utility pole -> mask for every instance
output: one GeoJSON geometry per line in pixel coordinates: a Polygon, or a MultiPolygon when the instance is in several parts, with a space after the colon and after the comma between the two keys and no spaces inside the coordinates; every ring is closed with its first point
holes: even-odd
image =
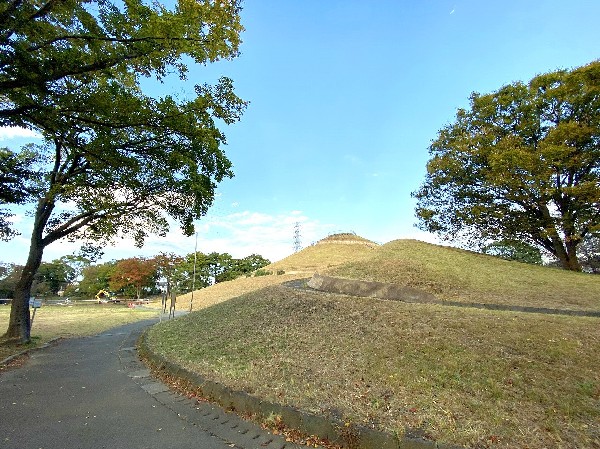
{"type": "Polygon", "coordinates": [[[189,311],[192,312],[193,303],[195,286],[196,275],[197,257],[197,242],[198,232],[196,232],[195,235],[195,240],[194,261],[193,270],[192,289],[190,303],[190,307],[189,311]]]}
{"type": "Polygon", "coordinates": [[[300,226],[300,222],[296,222],[294,228],[294,252],[297,252],[301,250],[301,241],[300,226]]]}

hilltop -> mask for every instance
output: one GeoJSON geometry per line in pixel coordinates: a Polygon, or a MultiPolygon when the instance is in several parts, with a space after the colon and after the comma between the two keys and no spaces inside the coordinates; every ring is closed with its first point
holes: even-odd
{"type": "MultiPolygon", "coordinates": [[[[316,272],[323,272],[349,262],[359,261],[372,255],[379,245],[367,239],[348,233],[331,235],[304,249],[281,260],[264,267],[261,271],[273,273],[271,275],[254,277],[243,277],[230,281],[217,284],[194,292],[193,309],[199,309],[272,285],[280,284],[291,280],[309,278],[316,272]]],[[[189,293],[178,297],[178,307],[188,308],[192,294],[189,293]]]]}

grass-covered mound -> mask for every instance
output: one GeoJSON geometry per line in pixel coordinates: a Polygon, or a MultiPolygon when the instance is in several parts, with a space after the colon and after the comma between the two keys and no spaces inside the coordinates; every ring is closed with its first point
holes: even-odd
{"type": "Polygon", "coordinates": [[[600,311],[600,276],[571,272],[563,270],[503,260],[499,258],[463,250],[435,245],[413,240],[397,240],[388,243],[371,252],[369,257],[351,261],[326,271],[330,275],[348,278],[397,284],[421,289],[433,294],[439,299],[483,303],[579,310],[600,311]]]}
{"type": "Polygon", "coordinates": [[[266,268],[286,274],[234,280],[195,293],[194,308],[217,304],[183,318],[152,328],[148,342],[159,353],[205,376],[269,400],[402,434],[408,429],[429,438],[470,447],[541,448],[600,447],[600,319],[458,308],[431,304],[416,304],[294,290],[276,285],[290,279],[310,277],[315,271],[334,276],[398,284],[428,291],[441,300],[600,311],[600,277],[513,262],[475,253],[408,240],[399,240],[381,246],[346,235],[333,236],[266,268]]]}
{"type": "Polygon", "coordinates": [[[317,413],[331,414],[350,422],[372,424],[378,428],[403,434],[407,427],[432,439],[474,447],[534,448],[557,447],[597,447],[600,443],[600,319],[592,318],[486,311],[296,291],[273,285],[153,328],[148,335],[148,342],[157,352],[205,376],[271,401],[296,406],[317,413]]]}
{"type": "MultiPolygon", "coordinates": [[[[193,302],[192,306],[195,311],[271,285],[276,285],[291,280],[311,277],[316,272],[323,272],[345,263],[371,256],[378,246],[377,244],[354,234],[335,234],[325,238],[301,251],[263,268],[263,272],[268,272],[272,275],[255,277],[243,277],[230,281],[220,283],[194,292],[193,302]]],[[[192,297],[191,293],[179,296],[177,300],[177,308],[188,311],[192,297]]]]}

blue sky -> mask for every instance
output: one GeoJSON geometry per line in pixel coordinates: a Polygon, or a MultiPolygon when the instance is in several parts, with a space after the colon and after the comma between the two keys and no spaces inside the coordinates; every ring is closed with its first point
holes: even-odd
{"type": "MultiPolygon", "coordinates": [[[[228,252],[238,258],[257,252],[274,261],[293,253],[294,222],[300,222],[303,247],[333,232],[352,232],[381,243],[398,238],[433,239],[414,228],[414,202],[409,195],[424,179],[429,144],[441,128],[453,120],[458,107],[467,107],[470,92],[489,93],[512,81],[527,81],[538,73],[583,65],[600,57],[600,1],[469,1],[247,0],[242,15],[245,29],[240,58],[203,67],[191,67],[189,80],[147,86],[154,94],[173,93],[183,96],[191,92],[195,83],[212,82],[223,74],[233,79],[239,96],[251,102],[240,123],[224,128],[229,143],[225,149],[234,166],[235,177],[220,184],[214,206],[198,226],[198,251],[228,252]]],[[[185,254],[194,251],[194,238],[183,238],[175,226],[166,238],[152,238],[141,251],[126,241],[105,250],[105,260],[142,255],[153,255],[163,251],[185,254]]],[[[24,236],[0,245],[0,261],[23,263],[27,252],[28,220],[17,215],[24,236]]],[[[51,260],[76,249],[66,242],[47,247],[45,260],[51,260]]],[[[3,146],[17,145],[23,139],[9,139],[1,132],[3,146]]]]}

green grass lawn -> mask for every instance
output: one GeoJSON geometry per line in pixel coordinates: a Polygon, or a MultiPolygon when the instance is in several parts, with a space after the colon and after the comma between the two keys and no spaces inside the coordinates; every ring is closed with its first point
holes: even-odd
{"type": "MultiPolygon", "coordinates": [[[[36,311],[31,333],[33,342],[26,346],[13,344],[0,343],[0,360],[29,347],[35,347],[57,337],[69,337],[93,335],[116,326],[139,320],[150,318],[157,316],[157,311],[138,308],[129,309],[126,305],[98,304],[88,304],[84,305],[60,306],[45,305],[36,311]]],[[[0,333],[4,333],[7,327],[10,313],[10,305],[0,305],[0,333]]]]}

